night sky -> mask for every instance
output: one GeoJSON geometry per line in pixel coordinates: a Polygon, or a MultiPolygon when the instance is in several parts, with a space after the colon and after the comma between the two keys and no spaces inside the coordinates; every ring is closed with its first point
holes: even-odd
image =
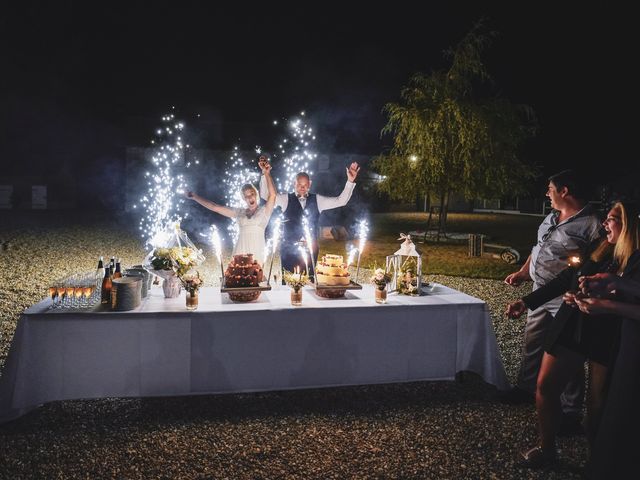
{"type": "Polygon", "coordinates": [[[266,5],[258,8],[236,1],[233,7],[215,7],[206,2],[184,4],[180,2],[79,2],[67,1],[6,5],[0,18],[3,68],[1,155],[4,175],[19,175],[41,166],[53,151],[85,164],[118,157],[126,146],[144,145],[151,137],[156,120],[174,104],[190,126],[199,127],[201,146],[225,149],[239,143],[247,147],[272,142],[274,134],[271,121],[305,111],[320,133],[319,148],[327,152],[379,153],[391,140],[379,138],[385,119],[380,110],[386,102],[397,100],[401,88],[415,71],[428,72],[446,65],[441,52],[456,43],[482,15],[499,35],[486,55],[487,65],[501,94],[515,102],[531,105],[539,116],[540,134],[522,153],[527,159],[540,165],[545,176],[565,167],[587,167],[599,179],[637,170],[630,150],[633,123],[625,119],[625,112],[632,112],[630,65],[636,60],[632,47],[632,16],[627,12],[527,3],[509,7],[483,2],[392,2],[376,7],[316,2],[285,9],[266,5]],[[200,125],[192,125],[196,114],[200,114],[200,125]]]}

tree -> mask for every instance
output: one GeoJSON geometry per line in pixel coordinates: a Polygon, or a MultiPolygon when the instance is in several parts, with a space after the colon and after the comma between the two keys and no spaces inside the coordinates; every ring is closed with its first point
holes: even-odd
{"type": "Polygon", "coordinates": [[[449,68],[428,74],[418,73],[411,77],[408,85],[401,90],[400,102],[386,104],[383,110],[389,118],[380,135],[393,135],[393,148],[375,158],[374,166],[384,179],[378,185],[379,190],[398,200],[412,200],[417,193],[436,194],[441,208],[439,231],[445,231],[449,199],[452,192],[460,193],[466,198],[492,198],[523,193],[529,180],[536,177],[536,168],[525,163],[519,157],[519,149],[525,140],[535,134],[536,122],[532,109],[524,105],[516,105],[494,93],[493,85],[482,60],[482,53],[489,45],[496,33],[487,31],[482,19],[465,36],[456,47],[445,52],[446,58],[452,59],[449,68]]]}

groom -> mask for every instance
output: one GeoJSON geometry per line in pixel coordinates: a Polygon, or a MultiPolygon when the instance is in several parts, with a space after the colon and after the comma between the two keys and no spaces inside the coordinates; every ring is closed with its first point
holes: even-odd
{"type": "MultiPolygon", "coordinates": [[[[319,216],[322,211],[341,207],[347,204],[353,192],[356,178],[360,169],[357,163],[353,162],[346,170],[347,181],[341,194],[336,197],[331,197],[309,193],[312,183],[307,173],[301,172],[297,174],[294,187],[295,193],[279,193],[276,197],[276,205],[282,209],[284,218],[282,224],[283,230],[280,245],[282,268],[291,272],[298,266],[304,269],[304,261],[298,248],[298,242],[304,239],[303,219],[306,215],[313,242],[312,248],[314,263],[317,262],[318,254],[317,234],[319,216]]],[[[260,182],[260,196],[266,199],[267,191],[266,179],[262,176],[260,182]]],[[[309,264],[309,273],[310,280],[314,275],[313,266],[309,264]]]]}

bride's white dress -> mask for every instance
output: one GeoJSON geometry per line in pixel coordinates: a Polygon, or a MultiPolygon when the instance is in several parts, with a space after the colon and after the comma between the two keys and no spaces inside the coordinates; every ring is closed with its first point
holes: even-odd
{"type": "Polygon", "coordinates": [[[264,205],[260,205],[251,217],[248,217],[244,208],[236,208],[236,218],[239,228],[239,236],[233,250],[233,254],[245,254],[249,253],[253,254],[253,258],[263,265],[264,261],[265,235],[265,230],[271,216],[267,216],[264,205]]]}

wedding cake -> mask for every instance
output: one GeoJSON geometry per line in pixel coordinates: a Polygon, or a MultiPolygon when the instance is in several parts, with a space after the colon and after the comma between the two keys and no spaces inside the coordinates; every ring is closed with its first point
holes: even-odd
{"type": "Polygon", "coordinates": [[[259,263],[253,259],[253,254],[241,254],[234,255],[224,274],[225,285],[227,288],[248,287],[257,287],[263,279],[263,271],[259,263]]]}
{"type": "Polygon", "coordinates": [[[323,256],[321,260],[316,267],[318,284],[333,286],[345,286],[350,284],[350,276],[343,261],[343,256],[328,254],[323,256]]]}

